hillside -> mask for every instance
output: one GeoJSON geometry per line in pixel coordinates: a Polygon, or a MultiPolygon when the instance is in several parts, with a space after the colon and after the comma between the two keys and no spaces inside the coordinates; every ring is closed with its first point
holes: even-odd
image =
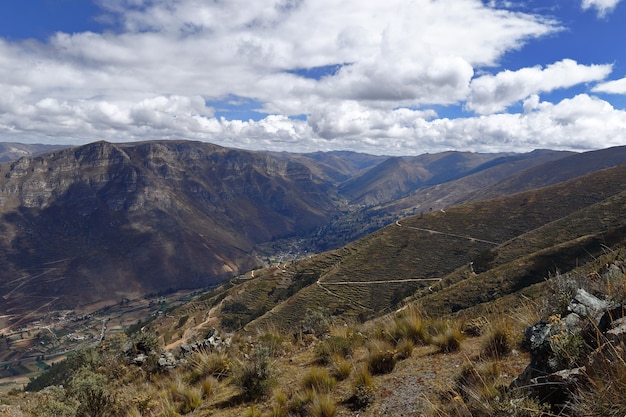
{"type": "MultiPolygon", "coordinates": [[[[99,415],[278,416],[353,416],[402,415],[492,417],[506,415],[526,417],[616,415],[626,412],[623,378],[626,373],[620,344],[624,337],[623,320],[626,303],[626,165],[621,165],[551,186],[478,203],[467,204],[404,219],[339,250],[248,273],[132,328],[109,330],[107,338],[94,346],[87,345],[28,384],[26,393],[15,390],[0,399],[0,412],[24,415],[95,414],[99,415]],[[395,288],[414,285],[410,296],[396,307],[388,299],[395,288]],[[409,281],[423,276],[433,277],[430,282],[409,281]],[[226,332],[230,326],[241,327],[236,333],[226,332]]],[[[98,317],[109,317],[110,313],[102,310],[98,317]]]]}
{"type": "MultiPolygon", "coordinates": [[[[178,290],[205,288],[288,254],[292,258],[331,247],[339,247],[397,218],[406,206],[388,206],[372,216],[361,210],[365,195],[378,196],[373,201],[390,201],[426,185],[459,177],[458,182],[486,171],[494,182],[540,160],[562,157],[561,153],[543,152],[512,156],[451,152],[407,158],[391,158],[347,152],[301,154],[251,152],[225,148],[205,143],[181,141],[156,141],[144,143],[116,144],[102,142],[23,157],[13,162],[0,164],[0,213],[1,217],[0,260],[5,267],[0,274],[0,294],[7,302],[0,307],[0,314],[19,321],[25,312],[35,318],[41,309],[87,310],[150,294],[163,294],[178,290]],[[515,164],[512,160],[528,161],[515,164]]],[[[44,149],[27,145],[22,152],[35,152],[44,149]]],[[[5,149],[23,149],[6,143],[5,149]]]]}
{"type": "Polygon", "coordinates": [[[175,289],[207,287],[262,263],[253,250],[256,244],[280,238],[306,233],[325,223],[336,213],[335,195],[325,182],[314,178],[309,169],[297,162],[275,158],[268,155],[228,149],[204,143],[168,141],[128,144],[95,143],[0,165],[1,236],[0,241],[0,295],[5,300],[0,307],[0,315],[35,314],[40,308],[73,309],[95,302],[116,303],[122,299],[175,289]]]}
{"type": "Polygon", "coordinates": [[[30,155],[43,153],[59,149],[65,148],[68,146],[56,145],[28,144],[5,142],[0,142],[0,162],[14,161],[22,157],[30,156],[30,155]]]}
{"type": "Polygon", "coordinates": [[[455,312],[520,290],[545,279],[549,273],[564,272],[622,242],[626,228],[625,206],[626,164],[555,185],[483,202],[462,205],[403,219],[341,249],[270,269],[258,271],[241,278],[242,282],[222,293],[215,292],[212,299],[219,300],[219,307],[210,313],[217,319],[222,319],[228,328],[236,329],[252,320],[253,324],[292,327],[301,325],[307,314],[321,306],[336,317],[366,318],[379,315],[396,308],[397,303],[416,292],[423,295],[417,298],[427,310],[437,314],[455,312]]]}

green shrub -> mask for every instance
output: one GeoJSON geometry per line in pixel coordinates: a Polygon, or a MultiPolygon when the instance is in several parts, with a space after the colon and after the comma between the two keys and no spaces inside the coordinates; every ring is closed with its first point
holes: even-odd
{"type": "Polygon", "coordinates": [[[86,367],[82,367],[72,379],[69,385],[68,395],[79,402],[77,416],[83,416],[98,417],[108,415],[114,404],[114,398],[109,392],[107,385],[107,379],[104,375],[97,373],[86,367]]]}
{"type": "Polygon", "coordinates": [[[248,360],[240,362],[234,379],[239,387],[242,391],[243,399],[252,400],[258,399],[267,395],[274,384],[273,372],[271,364],[269,360],[269,352],[267,348],[263,347],[259,347],[253,353],[248,360]]]}

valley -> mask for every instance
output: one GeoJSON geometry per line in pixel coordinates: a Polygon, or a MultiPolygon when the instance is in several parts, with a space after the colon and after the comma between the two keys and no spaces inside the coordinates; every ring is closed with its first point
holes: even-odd
{"type": "MultiPolygon", "coordinates": [[[[254,345],[280,338],[280,349],[293,350],[301,369],[309,369],[316,346],[347,328],[356,344],[353,368],[374,349],[367,340],[385,336],[378,330],[416,310],[431,327],[414,354],[429,362],[439,362],[438,332],[478,319],[494,320],[541,301],[552,277],[570,273],[588,277],[607,264],[621,270],[626,236],[626,147],[579,153],[543,151],[520,154],[474,154],[453,152],[409,158],[390,158],[352,153],[278,154],[234,150],[196,142],[156,141],[136,144],[98,143],[29,156],[0,165],[0,266],[0,392],[14,393],[54,364],[92,350],[102,353],[121,345],[124,367],[114,372],[138,372],[153,362],[143,362],[134,343],[145,334],[172,355],[183,355],[182,347],[204,342],[216,334],[238,346],[232,354],[250,356],[254,345]]],[[[247,405],[225,384],[226,405],[204,402],[208,415],[222,407],[227,415],[239,415],[247,405]]],[[[375,405],[365,415],[373,415],[382,407],[396,407],[379,388],[375,405]]],[[[522,355],[507,362],[518,374],[528,358],[522,355]]],[[[385,349],[400,354],[399,339],[393,339],[385,349]]],[[[465,350],[479,352],[480,341],[470,339],[465,350]]],[[[442,396],[440,386],[427,385],[426,392],[442,396]]],[[[159,349],[156,359],[170,363],[171,357],[159,349]]],[[[454,364],[463,364],[462,356],[454,356],[454,364]]],[[[444,378],[455,384],[451,370],[444,378]]],[[[284,370],[295,366],[285,361],[284,370]]]]}

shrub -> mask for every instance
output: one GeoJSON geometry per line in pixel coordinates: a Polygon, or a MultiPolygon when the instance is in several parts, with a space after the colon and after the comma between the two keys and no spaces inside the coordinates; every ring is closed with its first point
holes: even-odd
{"type": "Polygon", "coordinates": [[[269,359],[269,353],[267,348],[261,347],[254,351],[249,360],[240,362],[238,368],[235,378],[236,383],[243,392],[243,398],[249,400],[257,399],[263,397],[268,394],[274,383],[272,368],[269,359]]]}
{"type": "Polygon", "coordinates": [[[284,351],[283,346],[283,338],[276,332],[268,332],[263,334],[258,337],[258,342],[267,348],[270,356],[273,357],[277,357],[282,355],[284,351]]]}
{"type": "Polygon", "coordinates": [[[49,387],[37,398],[37,402],[33,406],[32,415],[39,417],[76,417],[79,404],[76,400],[66,397],[66,393],[64,389],[60,387],[49,387]]]}
{"type": "Polygon", "coordinates": [[[584,276],[574,273],[561,274],[558,270],[556,275],[549,277],[547,281],[547,294],[543,299],[542,313],[544,316],[559,315],[567,313],[567,308],[579,289],[581,288],[589,290],[588,281],[584,276]]]}
{"type": "Polygon", "coordinates": [[[81,416],[85,415],[93,417],[105,416],[114,404],[114,400],[107,387],[107,380],[105,376],[101,374],[84,367],[79,370],[70,383],[68,392],[69,396],[77,400],[79,404],[77,412],[77,416],[81,416]]]}
{"type": "Polygon", "coordinates": [[[333,388],[337,381],[330,375],[326,369],[317,367],[312,367],[309,371],[305,376],[302,382],[303,388],[313,390],[317,392],[324,393],[329,392],[333,388]]]}

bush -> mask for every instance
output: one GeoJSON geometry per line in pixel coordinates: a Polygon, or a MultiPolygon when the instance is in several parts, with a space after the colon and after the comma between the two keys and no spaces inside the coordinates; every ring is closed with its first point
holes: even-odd
{"type": "Polygon", "coordinates": [[[252,400],[258,399],[267,395],[274,384],[273,373],[269,358],[269,353],[267,348],[261,347],[254,351],[249,360],[240,362],[235,378],[236,383],[242,391],[243,399],[252,400]]]}
{"type": "Polygon", "coordinates": [[[114,404],[114,400],[108,390],[106,377],[85,367],[76,374],[70,383],[68,392],[69,396],[75,399],[80,403],[77,412],[77,416],[83,416],[98,417],[107,415],[114,404]]]}
{"type": "Polygon", "coordinates": [[[277,357],[281,356],[284,352],[283,345],[283,339],[278,333],[274,332],[268,332],[263,334],[258,337],[258,342],[267,348],[270,356],[273,357],[277,357]]]}

